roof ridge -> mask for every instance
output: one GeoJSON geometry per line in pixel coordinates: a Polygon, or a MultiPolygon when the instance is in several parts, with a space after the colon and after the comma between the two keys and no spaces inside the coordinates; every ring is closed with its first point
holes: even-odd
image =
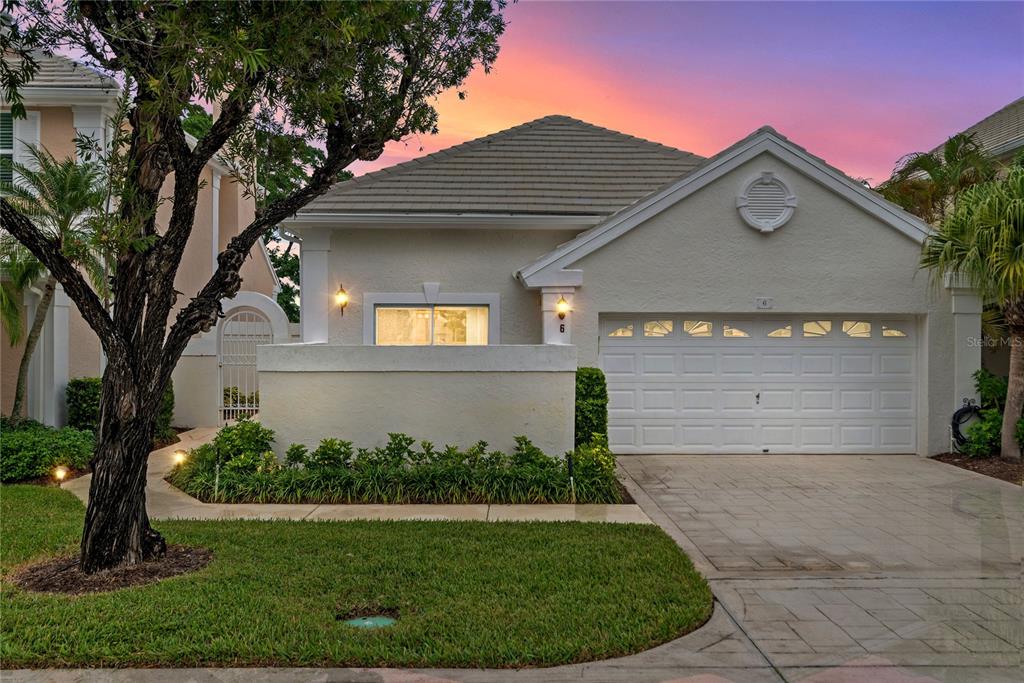
{"type": "Polygon", "coordinates": [[[621,138],[651,146],[669,153],[675,156],[682,155],[701,158],[700,155],[678,148],[637,136],[594,124],[587,121],[566,115],[548,115],[545,119],[560,119],[568,121],[621,138]]]}
{"type": "Polygon", "coordinates": [[[565,115],[551,114],[535,119],[476,138],[471,139],[430,153],[343,181],[333,187],[352,188],[400,173],[407,170],[436,162],[459,152],[463,152],[505,138],[512,134],[536,127],[544,123],[556,121],[566,121],[621,138],[651,146],[662,152],[668,152],[674,159],[688,158],[703,159],[699,155],[655,142],[603,127],[565,115]]]}

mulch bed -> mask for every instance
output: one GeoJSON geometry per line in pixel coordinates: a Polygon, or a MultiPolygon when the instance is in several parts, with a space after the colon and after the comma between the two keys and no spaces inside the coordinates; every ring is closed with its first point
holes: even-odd
{"type": "Polygon", "coordinates": [[[78,568],[79,555],[65,556],[27,566],[10,577],[14,584],[27,591],[77,595],[112,591],[124,588],[147,585],[168,578],[196,571],[206,566],[212,559],[212,552],[206,548],[177,545],[168,545],[166,557],[147,561],[141,564],[84,575],[78,568]]]}
{"type": "Polygon", "coordinates": [[[979,458],[953,453],[944,453],[933,457],[933,459],[941,462],[1005,481],[1021,486],[1024,481],[1024,463],[1004,460],[998,457],[979,458]]]}

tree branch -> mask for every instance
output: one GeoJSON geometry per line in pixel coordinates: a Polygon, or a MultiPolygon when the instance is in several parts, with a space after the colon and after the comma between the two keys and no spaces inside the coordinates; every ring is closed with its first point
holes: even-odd
{"type": "Polygon", "coordinates": [[[47,237],[27,218],[20,213],[5,198],[0,198],[0,218],[4,228],[28,249],[50,272],[62,285],[68,295],[75,303],[83,316],[96,331],[106,353],[123,352],[122,348],[112,349],[107,344],[120,344],[120,338],[116,333],[112,322],[95,292],[78,269],[63,254],[59,243],[47,237]]]}

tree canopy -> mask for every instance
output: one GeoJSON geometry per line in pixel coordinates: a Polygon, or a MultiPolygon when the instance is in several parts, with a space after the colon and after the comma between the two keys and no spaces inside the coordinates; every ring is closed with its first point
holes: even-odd
{"type": "Polygon", "coordinates": [[[33,49],[71,49],[124,86],[123,120],[115,123],[116,136],[109,156],[117,207],[104,223],[104,249],[112,275],[112,307],[108,308],[59,246],[7,201],[0,198],[0,217],[5,228],[41,261],[61,284],[99,338],[106,356],[99,435],[82,544],[81,568],[88,572],[160,554],[164,542],[145,517],[145,463],[162,394],[191,336],[212,329],[222,314],[221,303],[241,290],[240,268],[257,239],[331,186],[353,161],[378,159],[387,142],[437,130],[436,95],[461,85],[474,68],[489,69],[498,55],[498,39],[504,28],[503,1],[448,0],[336,2],[137,0],[115,2],[95,0],[5,0],[5,47],[14,60],[0,74],[8,100],[19,104],[18,90],[33,73],[33,49]],[[267,203],[218,256],[215,273],[189,301],[181,301],[173,283],[193,229],[202,171],[215,155],[233,165],[236,176],[251,189],[257,185],[257,130],[281,130],[323,150],[305,178],[280,189],[281,197],[267,203]],[[194,143],[187,137],[181,113],[199,101],[219,103],[219,115],[194,143]],[[157,211],[169,193],[169,219],[158,223],[157,211]]]}

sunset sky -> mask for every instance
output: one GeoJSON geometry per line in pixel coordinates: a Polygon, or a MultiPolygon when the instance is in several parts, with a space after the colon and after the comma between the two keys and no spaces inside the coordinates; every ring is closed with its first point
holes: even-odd
{"type": "Polygon", "coordinates": [[[549,2],[526,0],[507,7],[508,26],[492,73],[475,72],[468,80],[464,102],[450,92],[439,100],[440,133],[391,145],[381,160],[352,169],[359,174],[557,112],[707,156],[715,153],[766,123],[851,175],[878,182],[887,178],[897,158],[908,152],[926,150],[1024,94],[1024,3],[824,3],[549,2]]]}

